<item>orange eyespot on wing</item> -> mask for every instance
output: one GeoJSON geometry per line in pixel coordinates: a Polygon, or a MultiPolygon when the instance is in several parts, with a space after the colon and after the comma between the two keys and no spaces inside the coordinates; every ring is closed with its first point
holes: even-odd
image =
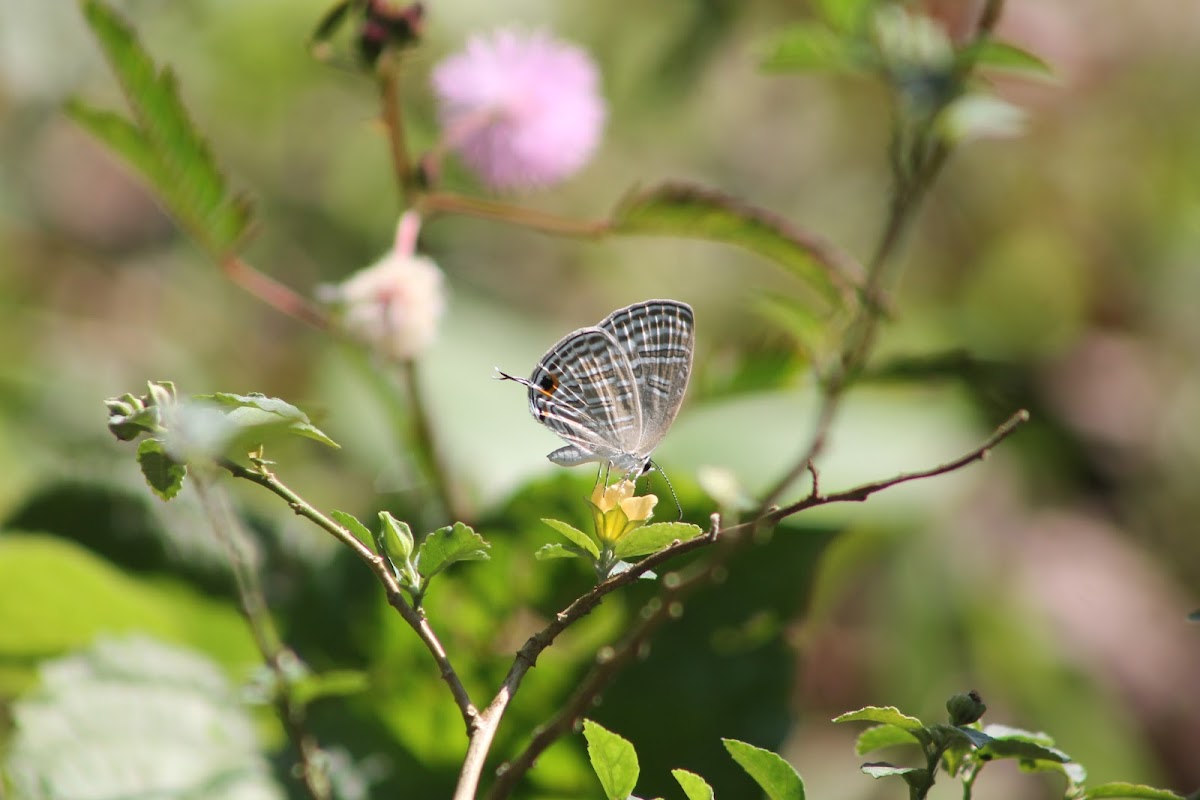
{"type": "Polygon", "coordinates": [[[552,396],[559,386],[559,378],[555,375],[547,373],[542,376],[537,387],[544,395],[548,397],[552,396]]]}

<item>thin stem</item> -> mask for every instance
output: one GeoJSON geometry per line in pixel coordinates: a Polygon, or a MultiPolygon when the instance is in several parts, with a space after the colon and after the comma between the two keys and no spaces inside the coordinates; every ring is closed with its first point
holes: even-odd
{"type": "Polygon", "coordinates": [[[400,101],[400,54],[390,49],[382,53],[377,63],[377,71],[381,108],[381,120],[386,131],[396,184],[400,192],[402,206],[406,207],[412,204],[417,186],[417,178],[408,150],[403,119],[403,110],[400,101]]]}
{"type": "Polygon", "coordinates": [[[267,489],[286,501],[294,513],[311,521],[346,545],[366,564],[383,586],[388,602],[417,634],[433,657],[461,713],[469,736],[475,727],[478,713],[450,661],[442,644],[422,612],[415,609],[406,599],[396,579],[384,559],[377,555],[350,531],[316,509],[285,485],[263,465],[257,463],[253,469],[228,460],[222,460],[219,465],[234,476],[254,483],[267,489]]]}
{"type": "Polygon", "coordinates": [[[463,519],[467,512],[446,466],[442,452],[435,438],[433,425],[420,386],[418,365],[413,361],[400,362],[398,366],[411,414],[415,438],[425,458],[428,476],[444,512],[452,520],[463,519]]]}
{"type": "Polygon", "coordinates": [[[317,740],[305,729],[306,708],[292,695],[291,684],[283,661],[296,656],[282,642],[274,625],[256,572],[243,557],[248,547],[245,533],[225,498],[209,487],[206,477],[194,475],[194,483],[214,534],[224,551],[234,576],[241,613],[246,620],[256,646],[274,678],[273,699],[277,714],[298,757],[298,775],[310,800],[327,800],[332,796],[329,778],[321,766],[322,756],[317,740]]]}
{"type": "MultiPolygon", "coordinates": [[[[504,712],[528,670],[535,666],[537,658],[565,628],[595,608],[606,594],[639,579],[642,574],[672,559],[718,542],[730,545],[750,538],[750,534],[809,508],[843,502],[862,502],[875,493],[900,484],[947,474],[986,458],[992,449],[1015,432],[1029,417],[1028,411],[1019,410],[991,434],[981,445],[953,460],[930,469],[898,475],[831,494],[820,495],[815,474],[813,490],[807,497],[783,508],[770,510],[752,520],[722,529],[718,516],[714,515],[711,533],[673,544],[633,565],[629,570],[607,579],[560,611],[549,625],[531,637],[518,653],[497,696],[479,718],[453,800],[472,800],[476,794],[486,755],[504,712]]],[[[637,623],[610,658],[599,662],[566,706],[537,733],[524,752],[506,766],[486,796],[487,800],[504,800],[543,750],[573,727],[573,718],[610,683],[613,677],[675,611],[684,597],[714,579],[724,560],[715,558],[704,565],[697,573],[670,586],[652,610],[637,623]]]]}
{"type": "Polygon", "coordinates": [[[450,192],[438,191],[424,195],[420,201],[421,209],[427,213],[439,213],[457,214],[503,222],[551,234],[576,238],[597,239],[610,231],[611,225],[607,220],[593,221],[581,221],[487,199],[471,197],[450,192]]]}
{"type": "Polygon", "coordinates": [[[321,309],[290,288],[254,268],[235,254],[221,259],[222,269],[228,278],[243,289],[263,302],[279,311],[319,330],[326,330],[329,326],[328,318],[321,309]]]}

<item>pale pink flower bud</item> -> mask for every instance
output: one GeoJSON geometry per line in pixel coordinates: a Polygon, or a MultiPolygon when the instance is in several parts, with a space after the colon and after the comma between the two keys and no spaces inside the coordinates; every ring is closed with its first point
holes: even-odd
{"type": "Polygon", "coordinates": [[[342,307],[341,325],[348,335],[370,346],[386,357],[397,360],[409,360],[425,350],[434,340],[445,306],[443,274],[434,261],[425,256],[413,254],[407,240],[407,228],[403,219],[398,230],[396,246],[373,265],[359,270],[339,285],[323,288],[322,297],[342,307]]]}
{"type": "Polygon", "coordinates": [[[445,141],[486,185],[499,190],[550,185],[568,177],[586,165],[599,143],[606,115],[606,105],[599,93],[599,73],[593,61],[581,48],[556,40],[546,33],[502,29],[485,36],[472,37],[464,50],[443,60],[433,71],[432,79],[445,141]]]}

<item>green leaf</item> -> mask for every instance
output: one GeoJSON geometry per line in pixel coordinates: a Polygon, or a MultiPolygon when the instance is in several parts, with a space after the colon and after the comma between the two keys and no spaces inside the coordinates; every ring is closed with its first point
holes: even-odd
{"type": "Polygon", "coordinates": [[[43,664],[38,689],[12,705],[13,733],[6,745],[6,784],[19,798],[80,797],[82,785],[90,797],[247,797],[278,798],[286,794],[272,775],[271,763],[259,744],[255,721],[218,666],[202,654],[141,637],[100,640],[86,650],[43,664]]]}
{"type": "Polygon", "coordinates": [[[856,740],[855,751],[860,756],[882,748],[901,745],[910,745],[919,744],[919,740],[906,730],[889,724],[884,724],[871,727],[862,732],[856,740]]]}
{"type": "Polygon", "coordinates": [[[702,529],[693,524],[680,522],[653,523],[634,529],[619,539],[614,546],[614,557],[621,559],[651,554],[665,548],[677,540],[686,541],[704,533],[702,529]]]}
{"type": "Polygon", "coordinates": [[[278,398],[268,397],[259,393],[244,395],[229,393],[216,393],[207,395],[196,395],[195,399],[212,401],[223,407],[233,409],[226,414],[230,421],[249,434],[259,435],[275,428],[312,439],[335,448],[341,447],[312,424],[307,415],[295,406],[278,398]]]}
{"type": "Polygon", "coordinates": [[[162,441],[149,437],[140,443],[137,450],[137,461],[148,485],[162,500],[169,500],[176,496],[182,487],[187,471],[186,465],[175,461],[167,454],[162,441]]]}
{"type": "Polygon", "coordinates": [[[457,562],[486,560],[490,558],[487,552],[491,545],[470,527],[458,521],[452,526],[447,526],[430,533],[420,547],[415,560],[421,576],[427,581],[441,571],[457,562]]]}
{"type": "Polygon", "coordinates": [[[803,22],[791,26],[774,36],[765,46],[760,63],[764,70],[772,72],[789,72],[823,70],[838,71],[856,67],[855,50],[852,42],[826,25],[814,22],[803,22]]]}
{"type": "MultiPolygon", "coordinates": [[[[357,539],[365,544],[372,542],[375,538],[371,531],[360,521],[354,515],[338,510],[331,510],[330,515],[333,519],[351,532],[357,539]]],[[[382,548],[377,547],[377,553],[382,555],[382,548]]]]}
{"type": "Polygon", "coordinates": [[[804,784],[800,776],[788,762],[775,753],[737,740],[723,738],[722,742],[726,749],[743,770],[758,783],[770,800],[804,800],[805,794],[804,784]]]}
{"type": "Polygon", "coordinates": [[[852,267],[828,243],[813,234],[799,230],[778,215],[743,203],[728,195],[691,184],[675,182],[662,184],[653,188],[628,194],[614,211],[610,227],[614,233],[627,234],[669,235],[712,240],[745,248],[779,264],[810,286],[832,305],[847,304],[851,284],[846,271],[852,267]]]}
{"type": "Polygon", "coordinates": [[[1170,791],[1136,784],[1121,782],[1112,782],[1089,788],[1083,796],[1089,800],[1093,798],[1138,798],[1146,800],[1183,800],[1182,796],[1170,791]]]}
{"type": "Polygon", "coordinates": [[[925,772],[924,769],[916,767],[899,767],[883,762],[865,764],[861,766],[861,771],[872,777],[877,778],[896,776],[904,777],[906,781],[910,780],[909,776],[917,776],[925,772]]]}
{"type": "Polygon", "coordinates": [[[915,731],[926,727],[919,719],[904,714],[894,707],[881,707],[870,706],[841,715],[833,719],[834,723],[857,721],[864,721],[895,726],[908,731],[915,731]]]}
{"type": "Polygon", "coordinates": [[[156,186],[163,181],[157,174],[160,166],[152,147],[138,127],[123,117],[110,111],[95,108],[77,99],[70,99],[63,108],[67,116],[94,136],[143,174],[151,178],[150,183],[156,186]]]}
{"type": "Polygon", "coordinates": [[[980,752],[994,759],[1012,758],[1033,761],[1047,761],[1059,763],[1068,763],[1071,759],[1067,754],[1057,749],[1018,739],[992,739],[985,744],[978,745],[980,752]]]}
{"type": "Polygon", "coordinates": [[[1054,78],[1053,69],[1044,61],[1034,54],[1009,42],[988,38],[967,47],[960,53],[960,57],[977,68],[982,67],[1020,72],[1036,77],[1047,78],[1054,78]]]}
{"type": "Polygon", "coordinates": [[[122,131],[112,119],[76,106],[71,115],[103,140],[112,145],[149,179],[179,221],[213,251],[221,255],[231,252],[250,225],[250,208],[244,199],[231,195],[204,141],[193,126],[179,98],[175,78],[168,69],[159,71],[127,22],[101,0],[83,0],[83,14],[125,92],[136,123],[122,131]],[[134,126],[140,134],[141,145],[130,135],[134,126]]]}
{"type": "Polygon", "coordinates": [[[364,692],[369,686],[367,673],[357,670],[343,669],[333,670],[319,674],[311,674],[291,684],[292,697],[302,707],[320,699],[334,697],[344,697],[364,692]]]}
{"type": "Polygon", "coordinates": [[[139,579],[88,549],[57,536],[25,534],[7,529],[0,537],[0,645],[0,694],[11,698],[26,688],[33,677],[32,668],[41,660],[90,645],[99,636],[138,631],[181,644],[201,648],[221,659],[232,672],[240,675],[262,661],[244,620],[226,598],[216,598],[164,574],[139,579]]]}
{"type": "Polygon", "coordinates": [[[535,553],[536,560],[547,560],[567,558],[572,558],[589,557],[589,554],[572,545],[565,545],[557,543],[550,543],[542,546],[535,553]]]}
{"type": "Polygon", "coordinates": [[[591,720],[585,720],[583,724],[583,733],[588,743],[588,754],[592,767],[602,786],[608,800],[626,800],[634,790],[640,770],[636,752],[630,742],[591,720]]]}
{"type": "Polygon", "coordinates": [[[707,782],[697,774],[681,769],[675,769],[670,772],[684,791],[688,800],[714,800],[714,792],[707,782]]]}
{"type": "Polygon", "coordinates": [[[577,547],[588,553],[594,558],[598,558],[600,552],[597,542],[585,533],[562,521],[554,519],[543,518],[542,522],[561,534],[577,547]]]}

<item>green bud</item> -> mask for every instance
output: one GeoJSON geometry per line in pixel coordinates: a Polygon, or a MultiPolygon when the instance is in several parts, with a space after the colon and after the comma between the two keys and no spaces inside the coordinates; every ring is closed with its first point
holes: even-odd
{"type": "Polygon", "coordinates": [[[947,701],[946,706],[952,725],[959,726],[968,725],[980,719],[986,711],[986,707],[977,691],[972,690],[967,693],[960,693],[953,696],[947,701]]]}

